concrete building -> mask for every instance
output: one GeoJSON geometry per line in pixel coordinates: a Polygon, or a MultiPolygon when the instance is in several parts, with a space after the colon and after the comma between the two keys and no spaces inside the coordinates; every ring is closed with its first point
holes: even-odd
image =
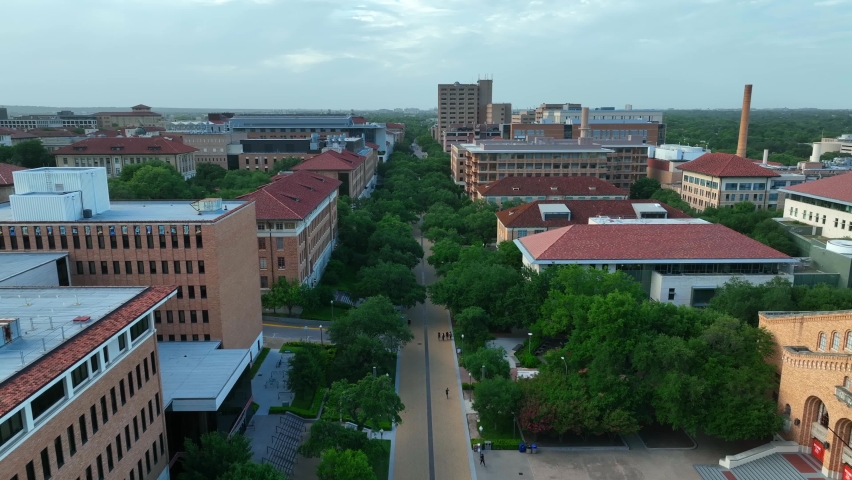
{"type": "Polygon", "coordinates": [[[313,286],[319,281],[336,243],[337,231],[337,208],[338,188],[343,182],[307,171],[297,171],[292,173],[276,175],[271,183],[239,198],[255,203],[257,223],[257,243],[261,290],[266,289],[281,278],[313,286]]]}
{"type": "Polygon", "coordinates": [[[677,167],[689,161],[695,160],[706,153],[711,153],[702,147],[686,146],[671,144],[664,144],[649,149],[649,155],[647,173],[648,177],[658,180],[663,188],[668,188],[680,192],[683,174],[677,167]]]}
{"type": "Polygon", "coordinates": [[[486,105],[486,114],[484,123],[489,124],[502,124],[511,123],[512,115],[512,108],[511,103],[490,103],[486,105]]]}
{"type": "Polygon", "coordinates": [[[177,294],[154,313],[158,341],[189,341],[218,340],[227,348],[249,349],[255,357],[262,339],[256,239],[244,233],[256,231],[255,207],[251,201],[208,199],[196,202],[183,200],[110,202],[104,168],[45,168],[14,172],[16,194],[11,196],[10,203],[0,204],[0,252],[52,252],[67,251],[72,283],[81,286],[177,285],[177,294]]]}
{"type": "Polygon", "coordinates": [[[155,332],[154,312],[176,294],[175,287],[58,288],[0,288],[3,299],[2,337],[0,344],[0,467],[5,476],[13,479],[58,478],[96,478],[167,479],[169,459],[166,437],[165,407],[155,332]]]}
{"type": "Polygon", "coordinates": [[[731,154],[719,153],[708,153],[694,160],[675,167],[683,172],[681,195],[694,209],[701,211],[710,207],[730,207],[737,203],[747,201],[754,203],[758,209],[769,208],[769,180],[780,175],[776,172],[761,166],[748,159],[731,154]]]}
{"type": "Polygon", "coordinates": [[[477,186],[507,177],[516,176],[538,177],[557,176],[583,176],[596,177],[607,181],[620,188],[629,189],[633,182],[647,175],[647,159],[648,145],[640,140],[631,138],[620,141],[595,141],[591,139],[563,140],[537,137],[529,141],[501,140],[481,141],[471,144],[454,145],[451,151],[451,167],[456,183],[465,185],[466,192],[474,199],[477,186]]]}
{"type": "Polygon", "coordinates": [[[812,226],[821,228],[820,235],[829,239],[839,239],[852,237],[852,173],[835,176],[780,189],[787,195],[784,211],[784,218],[794,220],[812,226]]]}
{"type": "Polygon", "coordinates": [[[339,189],[339,194],[355,198],[369,196],[376,184],[377,176],[378,157],[373,149],[367,148],[358,153],[343,149],[329,149],[318,155],[304,161],[292,169],[296,171],[306,171],[315,173],[341,182],[339,189]]]}
{"type": "Polygon", "coordinates": [[[13,172],[23,170],[26,168],[4,163],[0,163],[0,203],[9,202],[9,196],[14,193],[14,179],[13,172]]]}
{"type": "Polygon", "coordinates": [[[457,124],[472,125],[486,123],[487,105],[492,103],[493,80],[480,79],[474,84],[462,84],[458,82],[450,84],[438,84],[437,103],[438,107],[437,136],[435,140],[440,142],[444,131],[448,129],[450,125],[457,124]]]}
{"type": "MultiPolygon", "coordinates": [[[[589,121],[605,123],[608,121],[627,121],[646,122],[662,124],[664,118],[663,111],[659,110],[648,110],[618,109],[607,107],[589,108],[589,121]]],[[[560,108],[550,108],[542,109],[541,116],[537,121],[543,123],[570,123],[579,125],[581,122],[581,113],[582,109],[580,104],[559,105],[560,108]]]]}
{"type": "Polygon", "coordinates": [[[675,219],[691,219],[688,215],[679,210],[652,200],[625,200],[538,200],[497,212],[497,242],[510,241],[551,230],[577,224],[588,224],[592,218],[603,217],[622,219],[643,219],[652,218],[675,219]]]}
{"type": "Polygon", "coordinates": [[[848,156],[852,155],[852,134],[844,134],[839,137],[833,138],[822,138],[820,142],[814,142],[812,145],[812,154],[809,161],[813,163],[821,162],[821,156],[825,153],[833,152],[845,154],[848,156]]]}
{"type": "Polygon", "coordinates": [[[526,110],[522,110],[517,113],[513,113],[511,124],[528,124],[535,123],[535,118],[536,114],[535,111],[526,110]]]}
{"type": "Polygon", "coordinates": [[[445,151],[451,152],[454,145],[460,145],[474,142],[478,140],[502,139],[501,125],[493,124],[477,124],[473,125],[455,124],[443,132],[441,143],[445,151]]]}
{"type": "Polygon", "coordinates": [[[564,124],[544,124],[522,123],[512,123],[510,127],[510,137],[512,140],[525,141],[530,141],[537,137],[542,137],[558,139],[573,138],[571,132],[571,127],[564,124]]]}
{"type": "Polygon", "coordinates": [[[110,178],[118,177],[125,165],[138,164],[153,160],[158,160],[168,163],[187,179],[195,176],[195,159],[194,155],[197,149],[172,138],[163,136],[155,137],[109,138],[89,138],[51,152],[55,156],[56,167],[103,167],[110,178]]]}
{"type": "Polygon", "coordinates": [[[574,177],[560,176],[538,177],[513,176],[504,178],[476,187],[474,200],[481,200],[502,206],[505,202],[519,200],[527,203],[540,200],[627,200],[629,192],[616,187],[606,181],[593,177],[574,177]]]}
{"type": "Polygon", "coordinates": [[[596,217],[590,220],[590,224],[577,224],[521,238],[514,241],[522,252],[524,265],[538,271],[553,265],[574,264],[611,271],[621,271],[637,279],[651,300],[691,306],[707,306],[717,289],[736,276],[755,284],[761,284],[783,275],[799,261],[719,224],[712,224],[699,219],[617,219],[596,217]]]}
{"type": "Polygon", "coordinates": [[[330,135],[349,138],[360,137],[366,142],[377,144],[385,152],[392,153],[393,144],[391,139],[388,135],[386,125],[382,123],[369,122],[361,117],[350,115],[315,115],[237,114],[228,119],[229,127],[233,133],[245,133],[248,139],[311,139],[314,133],[321,140],[325,140],[330,135]]]}
{"type": "Polygon", "coordinates": [[[777,394],[778,412],[783,418],[783,427],[780,435],[801,445],[801,450],[809,452],[822,467],[820,472],[828,478],[848,478],[852,473],[852,383],[849,376],[852,369],[852,310],[840,311],[792,312],[760,312],[759,325],[770,333],[775,343],[774,351],[769,360],[780,377],[780,385],[777,394]]]}
{"type": "Polygon", "coordinates": [[[130,108],[131,112],[100,112],[93,114],[97,121],[97,127],[107,129],[113,128],[134,127],[157,126],[162,122],[162,115],[158,113],[151,111],[151,107],[140,104],[130,108]]]}
{"type": "Polygon", "coordinates": [[[79,115],[69,111],[61,111],[53,115],[27,115],[10,118],[0,118],[0,128],[6,128],[26,130],[32,129],[55,128],[74,128],[93,129],[97,128],[97,118],[93,115],[79,115]]]}

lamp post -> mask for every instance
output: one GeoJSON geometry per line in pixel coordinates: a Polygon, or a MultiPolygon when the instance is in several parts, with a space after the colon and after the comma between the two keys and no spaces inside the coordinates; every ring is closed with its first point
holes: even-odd
{"type": "Polygon", "coordinates": [[[528,352],[531,356],[531,342],[533,334],[532,332],[528,332],[528,352]]]}
{"type": "Polygon", "coordinates": [[[513,440],[515,437],[515,425],[516,423],[515,414],[516,413],[512,412],[511,413],[513,417],[513,440]]]}
{"type": "Polygon", "coordinates": [[[563,363],[565,366],[566,376],[568,372],[567,371],[567,363],[564,356],[561,357],[561,358],[563,362],[563,363]]]}
{"type": "Polygon", "coordinates": [[[486,369],[485,365],[483,365],[481,371],[482,371],[481,380],[482,381],[484,381],[486,376],[486,369]]]}
{"type": "Polygon", "coordinates": [[[464,334],[461,334],[462,341],[460,347],[460,349],[463,349],[464,339],[464,334]]]}
{"type": "Polygon", "coordinates": [[[383,439],[383,429],[380,428],[380,439],[383,439]]]}
{"type": "Polygon", "coordinates": [[[334,300],[331,300],[330,304],[331,306],[331,313],[332,321],[334,321],[334,309],[333,311],[334,300]]]}
{"type": "Polygon", "coordinates": [[[321,345],[323,345],[323,333],[322,326],[320,323],[319,327],[321,336],[321,345]]]}

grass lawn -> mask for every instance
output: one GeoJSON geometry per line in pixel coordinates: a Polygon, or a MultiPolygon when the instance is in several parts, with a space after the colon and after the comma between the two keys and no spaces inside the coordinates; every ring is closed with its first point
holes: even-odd
{"type": "Polygon", "coordinates": [[[357,270],[350,268],[348,268],[341,274],[338,282],[332,283],[326,282],[324,278],[321,283],[331,288],[348,292],[352,292],[354,290],[354,286],[358,283],[357,270]]]}
{"type": "Polygon", "coordinates": [[[512,417],[501,418],[497,423],[497,428],[494,428],[494,423],[488,422],[480,422],[479,426],[483,426],[482,437],[487,440],[497,440],[516,439],[520,440],[520,432],[516,425],[513,432],[512,417]]]}
{"type": "Polygon", "coordinates": [[[250,374],[252,378],[256,375],[269,352],[271,348],[264,347],[261,351],[257,359],[251,368],[250,374]]]}
{"type": "Polygon", "coordinates": [[[321,307],[314,309],[305,310],[301,313],[300,318],[332,322],[332,318],[338,319],[346,315],[348,311],[351,307],[348,305],[339,303],[335,303],[333,310],[333,318],[332,315],[332,309],[331,305],[321,307]]]}

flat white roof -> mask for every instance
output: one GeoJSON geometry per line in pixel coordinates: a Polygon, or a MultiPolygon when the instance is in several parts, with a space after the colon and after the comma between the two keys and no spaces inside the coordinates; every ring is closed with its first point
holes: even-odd
{"type": "Polygon", "coordinates": [[[632,207],[634,211],[638,214],[643,213],[661,213],[668,214],[667,210],[658,203],[631,203],[632,207]]]}
{"type": "MultiPolygon", "coordinates": [[[[147,200],[143,201],[110,201],[110,209],[89,219],[85,218],[70,222],[50,222],[54,223],[79,223],[102,222],[122,223],[147,222],[155,223],[172,222],[189,222],[212,221],[224,216],[230,211],[249,202],[242,200],[222,200],[223,210],[204,212],[199,212],[190,205],[194,200],[147,200]]],[[[0,208],[0,222],[32,223],[34,222],[14,222],[10,203],[1,203],[0,208]]]]}
{"type": "MultiPolygon", "coordinates": [[[[28,253],[4,252],[0,254],[0,282],[16,276],[45,264],[67,257],[67,253],[54,253],[50,252],[38,253],[28,253]]],[[[0,316],[4,315],[2,312],[6,305],[0,304],[0,316]]]]}
{"type": "Polygon", "coordinates": [[[615,218],[603,216],[589,218],[589,224],[603,225],[624,224],[644,224],[648,225],[659,224],[706,224],[711,223],[704,220],[696,218],[649,218],[635,219],[615,218]]]}
{"type": "Polygon", "coordinates": [[[220,341],[202,341],[200,342],[158,342],[161,375],[165,407],[171,405],[173,411],[217,411],[250,361],[249,349],[219,349],[220,341]]]}
{"type": "Polygon", "coordinates": [[[72,337],[85,330],[107,315],[145,290],[146,287],[70,287],[40,288],[0,287],[0,318],[19,318],[20,337],[7,344],[0,346],[0,383],[28,365],[39,359],[72,337]],[[86,322],[72,322],[77,316],[87,316],[92,317],[86,322]]]}

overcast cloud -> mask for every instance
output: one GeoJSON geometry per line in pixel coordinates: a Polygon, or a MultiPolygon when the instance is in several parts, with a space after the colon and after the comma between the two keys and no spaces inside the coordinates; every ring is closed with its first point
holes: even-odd
{"type": "Polygon", "coordinates": [[[163,107],[271,108],[354,108],[435,107],[437,83],[476,81],[478,75],[494,76],[494,102],[511,102],[516,109],[546,102],[576,102],[592,106],[700,108],[739,107],[744,83],[754,83],[754,108],[784,107],[852,108],[852,64],[848,60],[852,39],[852,1],[844,0],[57,0],[2,0],[3,57],[0,69],[0,105],[128,106],[140,103],[163,107]]]}

